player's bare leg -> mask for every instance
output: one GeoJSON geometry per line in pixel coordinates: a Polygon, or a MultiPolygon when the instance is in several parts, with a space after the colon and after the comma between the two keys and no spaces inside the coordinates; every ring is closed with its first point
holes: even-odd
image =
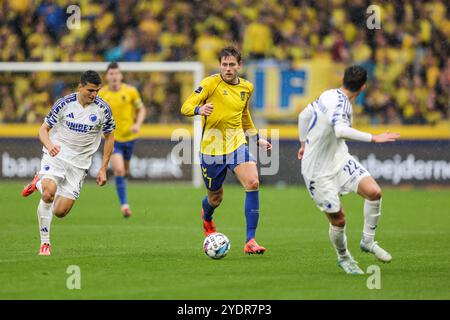
{"type": "Polygon", "coordinates": [[[72,209],[73,205],[75,202],[75,200],[67,198],[61,196],[57,196],[54,201],[53,210],[54,215],[59,218],[64,218],[70,211],[72,209]]]}
{"type": "Polygon", "coordinates": [[[124,158],[124,160],[125,176],[128,177],[129,175],[130,162],[129,160],[125,160],[124,158]]]}
{"type": "Polygon", "coordinates": [[[125,180],[127,172],[129,168],[129,161],[125,161],[122,154],[118,153],[114,153],[111,157],[111,162],[112,168],[114,172],[116,189],[121,205],[121,210],[124,217],[127,218],[131,216],[132,212],[128,203],[126,193],[126,182],[125,180]]]}
{"type": "Polygon", "coordinates": [[[257,244],[255,239],[259,216],[259,180],[256,163],[254,162],[245,162],[235,166],[234,172],[242,185],[246,191],[245,212],[247,227],[247,233],[246,244],[244,247],[244,252],[248,254],[263,254],[267,249],[257,244]]]}
{"type": "Polygon", "coordinates": [[[223,189],[222,187],[219,189],[214,191],[208,190],[207,196],[203,199],[201,216],[203,223],[203,229],[205,236],[207,236],[212,233],[216,232],[216,226],[212,217],[214,210],[220,205],[223,200],[223,189]]]}
{"type": "Polygon", "coordinates": [[[362,239],[360,243],[360,247],[362,251],[374,254],[377,259],[383,262],[388,263],[392,260],[392,256],[387,251],[380,247],[376,241],[374,241],[375,233],[381,213],[381,200],[382,194],[381,189],[375,180],[370,175],[362,179],[358,186],[357,193],[365,199],[364,208],[364,223],[362,239]]]}
{"type": "Polygon", "coordinates": [[[333,213],[325,213],[330,223],[329,232],[329,236],[332,243],[336,251],[338,258],[338,266],[342,268],[346,273],[351,274],[364,274],[364,272],[359,268],[358,263],[354,260],[349,251],[347,247],[347,240],[345,232],[345,223],[346,225],[344,209],[343,211],[342,207],[339,212],[333,213]]]}

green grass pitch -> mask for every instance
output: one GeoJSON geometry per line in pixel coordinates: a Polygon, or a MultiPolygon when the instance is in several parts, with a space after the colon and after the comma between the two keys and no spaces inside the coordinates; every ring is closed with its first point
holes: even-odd
{"type": "Polygon", "coordinates": [[[153,184],[129,184],[129,200],[134,211],[134,216],[126,221],[121,215],[112,182],[102,189],[89,182],[84,186],[81,196],[68,216],[63,219],[53,218],[51,233],[52,257],[38,257],[39,236],[36,213],[38,194],[22,199],[20,195],[23,184],[18,182],[0,183],[0,239],[2,246],[0,253],[0,299],[446,299],[450,299],[450,222],[448,190],[416,190],[384,189],[382,215],[376,239],[394,256],[391,264],[383,264],[370,255],[361,252],[358,247],[363,221],[362,212],[363,202],[357,195],[349,195],[342,198],[347,217],[347,232],[349,249],[364,271],[371,265],[379,265],[381,272],[381,289],[368,289],[367,282],[370,275],[348,276],[338,267],[335,253],[328,238],[328,222],[313,204],[304,187],[275,188],[263,185],[260,192],[260,221],[256,239],[269,250],[263,256],[247,256],[243,252],[245,234],[244,193],[238,185],[225,185],[224,201],[215,214],[218,231],[225,233],[231,239],[231,251],[223,260],[211,260],[202,251],[203,234],[201,230],[200,203],[205,193],[204,189],[194,189],[187,185],[153,184]],[[66,283],[71,274],[65,273],[70,265],[79,266],[81,273],[81,290],[68,290],[66,283]]]}

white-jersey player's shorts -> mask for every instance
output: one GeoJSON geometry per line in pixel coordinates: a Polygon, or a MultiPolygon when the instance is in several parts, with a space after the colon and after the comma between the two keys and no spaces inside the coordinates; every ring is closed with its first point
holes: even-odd
{"type": "Polygon", "coordinates": [[[357,192],[358,186],[361,180],[365,177],[371,174],[356,160],[352,156],[349,159],[338,173],[334,177],[311,180],[304,178],[308,192],[320,210],[327,213],[336,213],[341,209],[340,196],[352,192],[357,192]]]}
{"type": "Polygon", "coordinates": [[[44,154],[41,163],[41,169],[39,172],[40,179],[52,179],[57,185],[57,190],[56,195],[75,200],[79,197],[83,183],[88,171],[85,169],[78,168],[60,159],[51,156],[47,154],[44,154]]]}

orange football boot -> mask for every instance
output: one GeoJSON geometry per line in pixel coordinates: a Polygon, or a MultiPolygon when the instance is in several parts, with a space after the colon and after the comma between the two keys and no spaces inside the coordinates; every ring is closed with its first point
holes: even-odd
{"type": "Polygon", "coordinates": [[[251,254],[263,254],[266,250],[267,249],[259,245],[258,244],[255,240],[254,238],[250,240],[249,240],[244,247],[244,253],[251,254]]]}
{"type": "Polygon", "coordinates": [[[49,243],[45,243],[41,244],[40,248],[39,255],[43,256],[47,256],[51,255],[50,250],[51,247],[49,243]]]}
{"type": "Polygon", "coordinates": [[[22,192],[22,196],[25,197],[29,196],[30,195],[37,189],[36,186],[36,185],[39,180],[39,176],[40,175],[36,174],[31,182],[23,188],[22,192]]]}
{"type": "Polygon", "coordinates": [[[215,220],[207,221],[204,218],[204,213],[203,208],[201,214],[201,215],[203,223],[203,231],[206,237],[207,236],[211,234],[216,232],[216,227],[214,221],[215,220]]]}

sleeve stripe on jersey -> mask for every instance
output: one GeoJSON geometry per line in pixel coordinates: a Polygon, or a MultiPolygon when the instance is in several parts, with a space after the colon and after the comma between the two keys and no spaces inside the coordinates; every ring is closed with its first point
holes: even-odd
{"type": "Polygon", "coordinates": [[[347,98],[344,105],[344,112],[348,114],[350,113],[350,104],[347,98]]]}
{"type": "Polygon", "coordinates": [[[76,100],[76,94],[74,93],[69,95],[68,95],[57,100],[53,106],[52,107],[50,111],[45,118],[45,122],[47,123],[49,127],[53,127],[58,121],[58,114],[67,104],[76,100]]]}
{"type": "Polygon", "coordinates": [[[352,113],[351,112],[350,103],[348,98],[339,90],[337,90],[339,97],[338,102],[339,100],[338,108],[341,107],[342,107],[344,112],[348,114],[352,113]]]}
{"type": "Polygon", "coordinates": [[[98,96],[97,96],[95,100],[94,99],[94,103],[98,105],[103,111],[107,117],[111,117],[112,115],[112,111],[108,103],[98,96]]]}
{"type": "Polygon", "coordinates": [[[313,118],[311,126],[309,127],[307,133],[309,133],[314,127],[316,125],[318,116],[316,111],[314,110],[313,118]]]}
{"type": "Polygon", "coordinates": [[[110,116],[106,116],[106,120],[104,124],[103,125],[102,129],[103,133],[111,133],[115,128],[115,123],[114,119],[110,116]]]}
{"type": "Polygon", "coordinates": [[[108,134],[114,131],[115,127],[115,125],[114,121],[109,121],[106,123],[105,124],[102,129],[103,133],[108,134]]]}
{"type": "Polygon", "coordinates": [[[96,104],[102,109],[105,115],[106,119],[105,123],[103,125],[102,130],[104,134],[108,134],[114,131],[115,127],[115,122],[113,118],[111,109],[107,102],[98,96],[97,96],[94,102],[96,104]]]}
{"type": "Polygon", "coordinates": [[[350,121],[351,113],[351,106],[350,102],[346,96],[338,90],[338,105],[337,105],[334,113],[332,116],[332,125],[335,126],[338,121],[341,121],[346,124],[346,125],[351,126],[351,119],[350,121]]]}

